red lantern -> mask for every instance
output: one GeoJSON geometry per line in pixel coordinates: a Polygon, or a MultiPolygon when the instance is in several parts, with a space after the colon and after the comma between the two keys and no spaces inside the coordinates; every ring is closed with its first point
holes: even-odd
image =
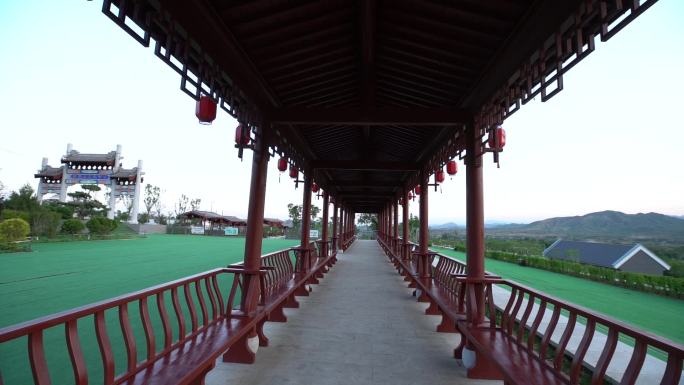
{"type": "Polygon", "coordinates": [[[506,140],[506,132],[501,126],[497,127],[489,133],[488,142],[488,146],[493,149],[500,150],[505,146],[506,140]]]}
{"type": "Polygon", "coordinates": [[[298,175],[298,169],[296,166],[292,165],[291,164],[289,171],[289,176],[294,179],[296,179],[298,175]]]}
{"type": "Polygon", "coordinates": [[[435,180],[437,183],[441,183],[445,180],[445,176],[444,171],[440,169],[435,172],[435,180]]]}
{"type": "Polygon", "coordinates": [[[421,191],[421,189],[420,185],[419,185],[415,187],[414,191],[416,196],[420,195],[421,191]]]}
{"type": "Polygon", "coordinates": [[[403,198],[400,198],[399,201],[399,205],[403,205],[402,206],[404,205],[404,201],[403,198]]]}
{"type": "Polygon", "coordinates": [[[447,173],[451,176],[455,175],[456,174],[458,169],[457,162],[453,160],[448,162],[447,163],[447,173]]]}
{"type": "Polygon", "coordinates": [[[319,187],[314,181],[312,184],[311,190],[313,193],[317,193],[319,191],[319,187]]]}
{"type": "Polygon", "coordinates": [[[287,164],[288,166],[287,159],[288,158],[281,157],[278,161],[278,170],[281,172],[283,172],[287,170],[287,164]]]}
{"type": "Polygon", "coordinates": [[[410,191],[408,194],[408,198],[409,200],[413,200],[414,197],[412,193],[410,191]]]}
{"type": "Polygon", "coordinates": [[[241,124],[236,127],[235,136],[235,140],[236,144],[241,145],[248,145],[250,142],[249,130],[247,129],[243,137],[243,127],[241,124]]]}
{"type": "Polygon", "coordinates": [[[217,105],[209,96],[203,95],[196,103],[196,110],[195,112],[200,124],[204,124],[209,125],[216,117],[217,105]]]}

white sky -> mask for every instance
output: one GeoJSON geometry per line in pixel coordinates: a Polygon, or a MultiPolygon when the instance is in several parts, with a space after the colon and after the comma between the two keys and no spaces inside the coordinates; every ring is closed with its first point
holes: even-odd
{"type": "MultiPolygon", "coordinates": [[[[144,160],[145,182],[162,187],[164,207],[170,211],[181,193],[202,199],[202,209],[245,217],[248,197],[251,151],[241,163],[232,144],[236,122],[222,110],[212,126],[199,125],[194,115],[194,101],[179,90],[180,77],[152,54],[152,47],[146,50],[100,12],[101,2],[33,0],[0,2],[0,180],[11,190],[25,183],[38,184],[33,175],[45,155],[57,167],[69,141],[81,152],[109,152],[122,143],[125,167],[134,167],[139,159],[144,160]]],[[[597,50],[565,76],[565,90],[548,102],[531,101],[505,123],[508,142],[498,170],[488,156],[485,171],[485,209],[487,219],[523,222],[555,216],[578,215],[608,209],[631,213],[652,211],[684,216],[684,129],[680,114],[684,84],[684,1],[661,0],[608,43],[597,42],[597,50]]],[[[461,163],[457,177],[445,181],[441,192],[430,195],[430,222],[436,224],[450,221],[465,222],[465,169],[461,163]]],[[[279,181],[275,161],[270,161],[266,216],[287,218],[287,203],[301,203],[302,189],[296,190],[286,174],[279,181]]],[[[417,200],[410,209],[417,214],[417,200]]]]}

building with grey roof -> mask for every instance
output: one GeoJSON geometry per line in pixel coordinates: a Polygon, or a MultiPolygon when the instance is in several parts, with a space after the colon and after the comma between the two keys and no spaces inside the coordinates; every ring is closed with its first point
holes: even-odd
{"type": "Polygon", "coordinates": [[[662,275],[666,271],[670,270],[670,266],[640,243],[628,245],[578,241],[558,240],[544,250],[543,255],[549,258],[570,261],[623,271],[653,275],[662,275]]]}

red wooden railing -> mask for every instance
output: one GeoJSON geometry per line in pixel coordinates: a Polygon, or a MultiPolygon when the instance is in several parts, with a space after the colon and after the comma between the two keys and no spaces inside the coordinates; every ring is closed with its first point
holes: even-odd
{"type": "MultiPolygon", "coordinates": [[[[484,286],[484,291],[490,326],[502,330],[517,342],[539,357],[545,363],[568,378],[571,383],[579,383],[583,368],[587,366],[585,358],[591,344],[599,333],[606,337],[599,358],[591,370],[590,384],[604,384],[607,369],[612,363],[618,342],[623,341],[634,346],[631,356],[620,378],[613,379],[622,384],[634,384],[639,377],[649,350],[654,350],[654,354],[665,358],[665,368],[660,381],[654,382],[663,385],[677,385],[682,379],[682,368],[684,357],[684,346],[669,340],[635,328],[620,321],[548,295],[510,280],[498,279],[488,279],[484,286]],[[510,288],[510,296],[504,308],[497,308],[495,303],[492,284],[510,288]],[[583,325],[582,337],[578,345],[571,351],[568,346],[570,340],[578,325],[583,325]],[[551,316],[543,331],[539,330],[542,322],[547,314],[551,316]],[[558,341],[551,340],[553,335],[561,335],[558,341]],[[572,356],[569,367],[565,360],[572,356]],[[560,318],[565,316],[566,322],[559,322],[560,318]],[[497,312],[499,316],[491,316],[497,312]]],[[[466,301],[468,308],[475,300],[475,291],[478,285],[466,283],[467,297],[466,301]]]]}
{"type": "Polygon", "coordinates": [[[88,375],[79,337],[77,323],[87,317],[94,316],[96,338],[100,352],[105,384],[118,384],[127,376],[144,368],[204,327],[232,311],[236,293],[235,286],[226,299],[219,288],[218,275],[236,273],[235,268],[219,268],[139,291],[12,326],[0,329],[0,344],[24,336],[28,337],[28,356],[34,381],[36,385],[51,384],[46,360],[43,334],[46,329],[60,326],[64,327],[67,346],[76,384],[88,384],[88,375]],[[104,313],[109,310],[117,311],[120,329],[125,343],[127,362],[125,373],[116,377],[114,356],[104,313]],[[138,307],[145,336],[147,356],[139,360],[138,351],[132,329],[128,308],[132,305],[138,307]],[[156,302],[163,330],[163,341],[156,341],[154,327],[150,315],[150,304],[156,302]],[[165,299],[170,294],[173,310],[173,320],[168,314],[165,299]],[[186,316],[181,305],[181,295],[189,312],[190,324],[186,324],[186,316]],[[178,335],[172,335],[172,321],[178,325],[178,335]],[[164,347],[157,352],[157,344],[164,347]]]}
{"type": "MultiPolygon", "coordinates": [[[[621,372],[620,378],[610,379],[621,384],[634,384],[640,376],[649,350],[665,361],[661,377],[653,384],[676,385],[682,381],[682,370],[684,359],[684,346],[636,328],[609,317],[530,288],[513,281],[499,278],[489,273],[482,282],[476,282],[465,277],[467,267],[465,263],[435,252],[439,260],[432,270],[432,280],[455,296],[453,303],[463,306],[464,299],[468,320],[472,321],[471,305],[475,303],[476,290],[483,290],[488,317],[487,322],[490,328],[503,331],[519,344],[523,346],[572,383],[580,383],[580,375],[590,373],[591,379],[582,379],[592,384],[603,384],[609,367],[623,364],[614,361],[616,348],[619,340],[634,346],[631,356],[621,372]],[[606,337],[597,361],[590,366],[585,360],[590,345],[598,336],[597,332],[606,337]],[[505,306],[497,306],[494,299],[494,284],[511,291],[505,306]],[[577,325],[583,325],[584,330],[579,344],[571,351],[569,345],[573,332],[580,329],[577,325]],[[565,316],[568,322],[558,322],[565,316]],[[560,336],[556,341],[552,336],[560,336]]],[[[396,261],[402,254],[395,251],[379,237],[383,250],[393,252],[396,261]]],[[[410,262],[414,260],[413,256],[403,260],[410,262]]],[[[408,242],[409,247],[414,248],[415,244],[408,242]]]]}
{"type": "MultiPolygon", "coordinates": [[[[45,354],[44,333],[48,328],[61,327],[65,330],[64,336],[76,385],[89,383],[79,332],[78,323],[87,322],[86,318],[94,318],[95,336],[99,349],[105,384],[120,384],[136,373],[148,367],[161,357],[221,318],[230,317],[240,304],[244,270],[241,262],[226,267],[212,270],[114,298],[11,326],[0,329],[0,345],[26,336],[28,340],[28,358],[34,383],[39,385],[50,384],[51,380],[45,354]],[[116,313],[126,352],[126,364],[123,373],[115,374],[115,357],[110,339],[112,322],[105,319],[105,311],[110,317],[112,311],[116,313]],[[141,357],[133,331],[131,315],[128,310],[132,307],[136,308],[145,337],[146,355],[141,357]],[[150,307],[153,303],[157,309],[159,322],[156,329],[151,316],[150,307]],[[223,276],[232,277],[232,283],[220,282],[223,276]],[[155,333],[164,336],[160,342],[155,337],[155,333]]],[[[261,292],[260,305],[271,294],[294,279],[293,257],[295,248],[290,248],[261,256],[262,272],[260,279],[261,292]]],[[[0,385],[4,383],[0,372],[0,385]]],[[[316,247],[312,242],[310,248],[316,247]]]]}

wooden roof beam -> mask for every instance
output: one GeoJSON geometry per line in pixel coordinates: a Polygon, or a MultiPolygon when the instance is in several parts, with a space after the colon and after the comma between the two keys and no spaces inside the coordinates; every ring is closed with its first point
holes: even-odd
{"type": "Polygon", "coordinates": [[[366,125],[370,126],[375,125],[445,126],[450,125],[460,125],[472,119],[472,113],[467,110],[455,108],[406,108],[380,107],[367,111],[362,108],[353,107],[349,108],[316,108],[293,107],[272,110],[269,115],[269,120],[276,124],[323,125],[346,125],[351,126],[366,125]]]}
{"type": "Polygon", "coordinates": [[[336,160],[330,161],[323,160],[319,160],[312,162],[313,169],[332,169],[364,171],[414,171],[419,170],[419,166],[413,163],[395,162],[371,161],[345,160],[336,160]]]}

